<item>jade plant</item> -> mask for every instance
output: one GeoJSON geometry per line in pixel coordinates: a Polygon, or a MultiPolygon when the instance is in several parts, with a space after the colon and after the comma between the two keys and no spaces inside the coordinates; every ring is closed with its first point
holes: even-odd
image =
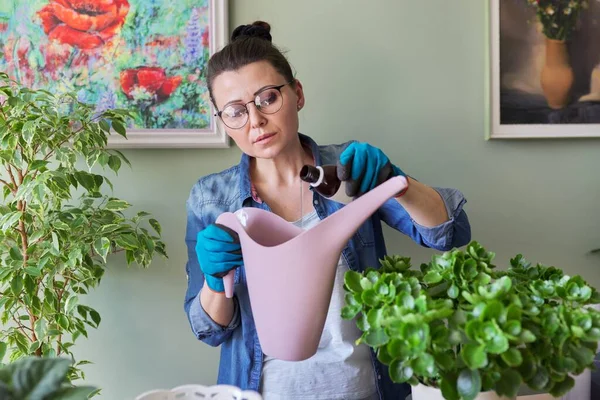
{"type": "Polygon", "coordinates": [[[373,348],[381,362],[388,366],[391,379],[398,383],[405,382],[439,388],[445,399],[474,399],[480,392],[493,391],[502,396],[514,397],[522,385],[560,397],[575,385],[572,377],[593,366],[593,361],[600,336],[600,313],[587,305],[599,302],[598,293],[579,276],[570,277],[557,268],[540,264],[531,265],[520,254],[511,259],[509,267],[502,272],[493,264],[494,254],[473,240],[464,250],[457,249],[433,256],[430,262],[422,264],[418,270],[411,269],[411,258],[394,255],[383,258],[379,269],[368,268],[364,273],[348,271],[345,276],[345,305],[342,311],[343,318],[355,320],[363,335],[357,341],[373,348]]]}
{"type": "MultiPolygon", "coordinates": [[[[81,299],[100,283],[106,269],[109,254],[122,251],[127,264],[135,263],[147,268],[156,254],[166,256],[164,243],[160,239],[161,225],[145,211],[132,211],[129,202],[106,194],[112,185],[104,171],[118,172],[123,162],[130,163],[122,153],[107,148],[107,138],[113,131],[126,137],[125,124],[130,115],[128,111],[115,109],[101,112],[92,105],[81,103],[74,94],[56,95],[43,90],[35,90],[18,85],[5,74],[0,74],[0,190],[4,197],[0,205],[0,363],[4,358],[11,362],[27,356],[50,357],[65,355],[74,359],[73,346],[79,337],[88,335],[88,328],[97,328],[102,320],[100,314],[81,299]]],[[[69,370],[69,379],[84,378],[81,367],[89,361],[79,360],[69,370]]]]}
{"type": "Polygon", "coordinates": [[[86,399],[96,391],[95,387],[85,386],[75,386],[69,383],[68,374],[72,361],[66,358],[58,357],[25,357],[13,363],[0,368],[0,399],[7,400],[33,399],[46,400],[81,400],[86,399]]]}

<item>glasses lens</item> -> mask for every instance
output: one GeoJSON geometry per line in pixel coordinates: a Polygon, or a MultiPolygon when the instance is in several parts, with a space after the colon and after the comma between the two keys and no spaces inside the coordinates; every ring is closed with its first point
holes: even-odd
{"type": "Polygon", "coordinates": [[[221,118],[224,123],[229,127],[233,129],[237,129],[243,126],[246,122],[248,118],[247,110],[245,106],[238,104],[232,104],[234,105],[229,105],[224,108],[221,113],[221,118]]]}
{"type": "Polygon", "coordinates": [[[257,95],[255,102],[258,109],[262,112],[266,114],[272,114],[278,111],[281,107],[283,102],[281,93],[275,89],[267,89],[257,95]]]}

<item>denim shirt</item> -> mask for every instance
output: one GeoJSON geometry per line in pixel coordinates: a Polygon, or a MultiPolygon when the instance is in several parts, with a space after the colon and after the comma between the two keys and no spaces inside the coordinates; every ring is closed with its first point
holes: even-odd
{"type": "MultiPolygon", "coordinates": [[[[211,346],[221,346],[218,384],[229,384],[245,389],[259,391],[263,360],[263,356],[251,310],[244,266],[236,269],[235,278],[234,314],[229,326],[222,326],[214,322],[201,306],[199,293],[204,283],[204,276],[199,266],[195,250],[198,232],[214,222],[222,212],[233,212],[243,207],[258,207],[270,211],[269,206],[253,197],[249,171],[250,157],[243,153],[240,163],[226,170],[203,177],[193,186],[186,204],[187,212],[186,242],[188,251],[186,268],[188,283],[184,306],[192,331],[198,339],[211,346]]],[[[382,221],[391,227],[407,235],[420,245],[444,251],[467,244],[471,238],[470,225],[463,206],[467,201],[457,189],[434,188],[442,197],[450,220],[434,227],[425,227],[416,223],[395,199],[390,199],[361,226],[344,248],[342,254],[351,270],[362,272],[368,267],[379,267],[379,259],[387,255],[382,228],[382,221]]],[[[394,384],[389,377],[387,367],[377,360],[375,353],[371,351],[373,365],[380,399],[403,399],[410,392],[409,385],[394,384]]],[[[320,146],[307,136],[299,133],[302,144],[311,148],[316,165],[335,164],[341,153],[349,143],[320,146]]],[[[313,192],[313,205],[320,219],[325,218],[341,208],[342,204],[328,200],[313,192]]]]}

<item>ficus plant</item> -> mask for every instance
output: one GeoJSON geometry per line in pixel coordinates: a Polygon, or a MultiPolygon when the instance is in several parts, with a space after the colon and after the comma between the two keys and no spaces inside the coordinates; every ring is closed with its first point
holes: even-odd
{"type": "Polygon", "coordinates": [[[480,392],[495,391],[499,396],[514,397],[522,385],[560,397],[574,386],[573,377],[592,367],[600,334],[600,313],[588,305],[600,303],[598,293],[579,276],[570,277],[558,269],[540,264],[533,266],[520,255],[511,260],[511,265],[504,271],[497,270],[493,262],[495,255],[473,240],[464,250],[457,249],[433,256],[430,262],[422,264],[419,270],[412,270],[410,257],[385,256],[379,269],[369,269],[362,273],[348,271],[345,276],[346,296],[342,316],[347,319],[355,319],[362,334],[358,341],[373,348],[381,362],[389,366],[390,377],[395,382],[405,382],[439,388],[444,398],[449,400],[474,399],[480,392]]]}
{"type": "MultiPolygon", "coordinates": [[[[145,211],[133,212],[129,202],[106,194],[108,188],[113,188],[104,171],[118,172],[123,162],[130,163],[120,151],[107,149],[107,137],[114,131],[126,137],[125,125],[130,115],[129,111],[115,109],[98,112],[94,106],[80,102],[74,94],[55,95],[43,90],[35,90],[18,85],[5,74],[0,75],[0,185],[3,198],[0,207],[0,361],[4,358],[13,361],[28,356],[48,357],[69,356],[74,359],[73,346],[79,337],[88,335],[88,328],[97,328],[101,321],[101,314],[83,302],[81,298],[100,283],[107,266],[107,257],[113,252],[123,252],[128,266],[133,263],[147,267],[155,255],[166,256],[165,245],[160,239],[161,225],[145,211]]],[[[80,367],[89,361],[79,360],[70,367],[69,379],[83,378],[84,374],[80,367]]]]}

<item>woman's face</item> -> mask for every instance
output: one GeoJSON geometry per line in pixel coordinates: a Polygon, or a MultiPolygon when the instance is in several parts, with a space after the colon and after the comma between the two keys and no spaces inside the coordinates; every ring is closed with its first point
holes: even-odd
{"type": "Polygon", "coordinates": [[[235,71],[226,71],[217,76],[213,81],[212,94],[217,107],[225,121],[230,120],[229,125],[235,125],[232,120],[239,122],[245,119],[243,115],[246,111],[240,106],[245,104],[247,109],[247,121],[239,130],[224,126],[227,133],[242,151],[250,156],[260,158],[274,158],[291,143],[296,140],[299,126],[298,111],[304,104],[304,97],[301,85],[297,80],[295,86],[288,84],[283,76],[274,69],[269,62],[263,61],[250,64],[235,71]],[[257,109],[255,102],[257,94],[261,100],[265,111],[269,111],[269,104],[280,104],[274,102],[281,101],[281,109],[271,114],[263,113],[257,109]],[[270,87],[284,85],[280,89],[280,99],[278,93],[270,87]]]}

